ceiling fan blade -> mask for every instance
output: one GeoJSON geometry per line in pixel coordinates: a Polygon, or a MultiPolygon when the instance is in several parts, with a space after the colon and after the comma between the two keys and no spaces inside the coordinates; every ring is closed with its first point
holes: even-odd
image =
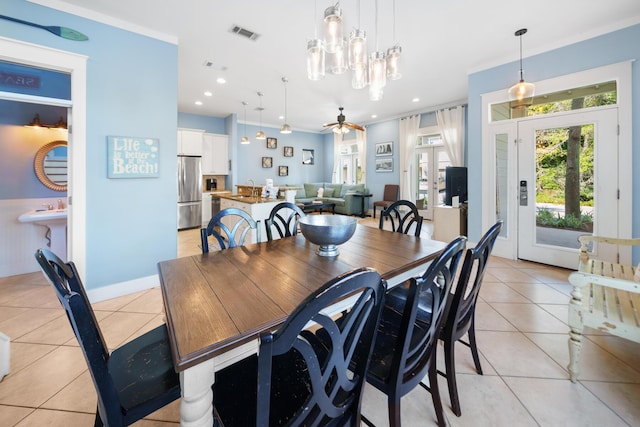
{"type": "Polygon", "coordinates": [[[340,124],[337,122],[333,122],[335,123],[329,123],[323,124],[324,127],[333,126],[340,124]]]}
{"type": "Polygon", "coordinates": [[[364,131],[364,129],[362,126],[355,124],[347,122],[345,122],[344,125],[350,128],[362,131],[364,131]]]}

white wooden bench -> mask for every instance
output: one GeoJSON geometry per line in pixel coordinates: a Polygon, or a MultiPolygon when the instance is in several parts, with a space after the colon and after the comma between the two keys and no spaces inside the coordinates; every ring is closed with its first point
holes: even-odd
{"type": "Polygon", "coordinates": [[[640,239],[624,239],[590,236],[580,236],[581,248],[579,270],[569,275],[569,282],[573,285],[568,318],[570,329],[569,345],[570,361],[568,368],[572,382],[576,382],[579,371],[579,361],[582,343],[583,328],[586,326],[634,341],[640,342],[640,283],[634,281],[635,266],[616,264],[593,258],[587,250],[590,243],[640,246],[640,239]]]}

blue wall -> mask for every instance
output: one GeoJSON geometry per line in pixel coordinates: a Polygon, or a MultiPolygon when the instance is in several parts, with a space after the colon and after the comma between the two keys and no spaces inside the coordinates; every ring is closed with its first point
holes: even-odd
{"type": "MultiPolygon", "coordinates": [[[[534,82],[629,60],[637,59],[640,55],[640,24],[631,27],[541,54],[526,58],[525,63],[527,81],[534,82]]],[[[518,69],[517,64],[511,63],[469,75],[468,84],[469,91],[468,100],[468,133],[469,199],[469,239],[476,242],[481,236],[482,188],[482,169],[481,165],[482,153],[482,114],[481,94],[506,89],[513,84],[514,70],[518,69]]],[[[632,128],[633,166],[640,164],[640,67],[636,60],[632,65],[632,128]]],[[[637,193],[640,186],[640,174],[633,173],[633,235],[637,237],[640,233],[640,198],[637,193]]],[[[639,259],[637,252],[633,259],[639,259]]]]}
{"type": "Polygon", "coordinates": [[[77,42],[62,39],[42,30],[4,21],[0,27],[0,36],[80,54],[87,55],[87,120],[86,159],[75,159],[87,163],[86,186],[87,225],[86,234],[87,251],[85,283],[89,289],[157,274],[157,262],[176,257],[176,179],[177,81],[177,46],[20,0],[3,0],[0,4],[0,13],[25,20],[71,27],[89,36],[89,41],[77,42]],[[151,179],[106,179],[106,139],[108,135],[158,138],[160,142],[160,177],[151,179]]]}

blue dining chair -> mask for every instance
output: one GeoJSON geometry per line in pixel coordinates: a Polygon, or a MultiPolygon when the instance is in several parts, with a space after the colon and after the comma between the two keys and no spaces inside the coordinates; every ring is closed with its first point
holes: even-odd
{"type": "Polygon", "coordinates": [[[247,235],[251,230],[256,230],[256,237],[258,242],[261,240],[260,229],[257,222],[246,212],[237,208],[227,208],[220,211],[214,216],[210,220],[206,228],[201,228],[201,245],[203,253],[209,253],[209,247],[208,236],[214,236],[221,250],[228,248],[232,248],[243,245],[247,235]],[[229,227],[221,220],[224,218],[232,218],[231,221],[237,221],[229,227]]]}
{"type": "Polygon", "coordinates": [[[181,396],[179,376],[174,369],[166,325],[164,324],[124,344],[110,354],[76,268],[73,262],[65,263],[48,249],[40,249],[35,252],[35,257],[45,275],[53,287],[60,303],[64,307],[70,323],[87,363],[97,394],[98,401],[95,422],[95,426],[128,426],[172,402],[181,396]]]}
{"type": "Polygon", "coordinates": [[[289,202],[282,202],[273,207],[268,218],[265,221],[265,225],[268,241],[273,240],[273,229],[276,230],[280,238],[295,236],[297,234],[299,219],[307,215],[296,204],[289,202]]]}
{"type": "Polygon", "coordinates": [[[258,355],[247,358],[216,373],[213,402],[215,422],[224,427],[242,426],[360,426],[362,393],[374,337],[387,284],[374,269],[361,268],[339,276],[326,283],[301,302],[282,325],[274,332],[263,333],[260,338],[258,355]],[[339,321],[328,314],[337,303],[345,305],[345,297],[351,302],[339,321]]]}

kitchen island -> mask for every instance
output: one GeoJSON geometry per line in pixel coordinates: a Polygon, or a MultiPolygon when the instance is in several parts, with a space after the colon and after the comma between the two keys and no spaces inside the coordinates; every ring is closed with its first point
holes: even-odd
{"type": "MultiPolygon", "coordinates": [[[[222,194],[220,196],[221,201],[220,206],[221,209],[231,208],[231,207],[240,209],[249,214],[254,219],[259,222],[260,231],[261,237],[260,241],[267,241],[266,231],[264,223],[269,216],[271,211],[277,204],[285,201],[285,199],[262,198],[258,196],[222,194]]],[[[252,230],[250,234],[248,243],[258,243],[255,230],[252,230]]],[[[223,218],[223,223],[231,228],[235,220],[223,218]]],[[[279,238],[278,233],[273,233],[275,238],[279,238]]],[[[255,188],[261,191],[260,186],[255,188]]]]}

